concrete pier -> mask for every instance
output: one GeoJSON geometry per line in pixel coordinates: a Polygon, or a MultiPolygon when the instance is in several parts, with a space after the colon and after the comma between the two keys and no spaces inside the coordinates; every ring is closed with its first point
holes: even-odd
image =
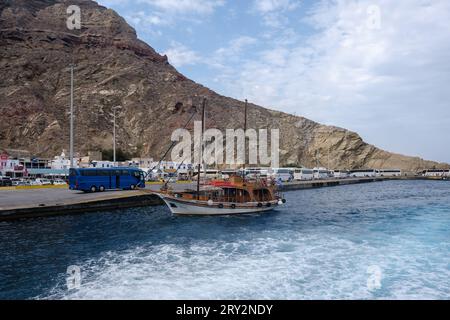
{"type": "Polygon", "coordinates": [[[121,191],[86,194],[65,189],[58,189],[57,191],[50,189],[41,189],[39,193],[34,190],[32,192],[20,191],[0,191],[0,221],[61,215],[82,213],[86,212],[99,211],[114,210],[126,208],[158,205],[162,204],[160,198],[147,192],[141,191],[121,191]],[[14,194],[9,194],[10,199],[5,200],[5,192],[14,192],[14,194]]]}
{"type": "Polygon", "coordinates": [[[331,187],[343,185],[358,184],[363,183],[378,182],[386,180],[382,178],[349,178],[345,179],[332,179],[322,180],[300,181],[296,181],[288,183],[285,183],[279,188],[283,191],[289,191],[305,189],[309,189],[327,187],[331,187]]]}

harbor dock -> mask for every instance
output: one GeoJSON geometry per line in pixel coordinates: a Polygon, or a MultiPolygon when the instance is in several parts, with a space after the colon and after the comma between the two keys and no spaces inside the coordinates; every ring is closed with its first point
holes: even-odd
{"type": "Polygon", "coordinates": [[[0,221],[53,216],[58,215],[76,214],[88,212],[112,210],[127,208],[158,205],[162,204],[160,199],[156,196],[140,190],[134,191],[119,191],[100,193],[82,193],[65,189],[40,189],[38,190],[0,191],[0,221]]]}
{"type": "MultiPolygon", "coordinates": [[[[43,217],[59,215],[76,214],[88,212],[104,211],[137,207],[154,206],[163,204],[162,200],[150,192],[160,189],[160,184],[147,185],[145,189],[130,191],[117,191],[90,193],[85,193],[78,191],[73,191],[63,188],[18,189],[16,190],[9,188],[0,188],[0,221],[43,217]]],[[[298,181],[283,183],[279,188],[283,191],[290,191],[339,186],[364,183],[379,182],[386,180],[411,179],[423,179],[419,177],[408,177],[386,178],[379,177],[375,178],[356,178],[298,181]]],[[[177,190],[182,190],[195,188],[194,184],[190,183],[178,183],[171,186],[177,190]]]]}

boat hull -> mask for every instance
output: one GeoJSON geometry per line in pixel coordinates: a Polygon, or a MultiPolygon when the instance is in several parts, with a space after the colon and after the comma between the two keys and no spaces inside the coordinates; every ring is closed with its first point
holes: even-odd
{"type": "Polygon", "coordinates": [[[180,200],[176,198],[158,194],[168,207],[173,214],[178,215],[201,215],[205,216],[218,215],[226,215],[249,214],[269,211],[275,209],[278,205],[278,201],[273,200],[259,205],[257,203],[251,204],[240,204],[236,203],[232,208],[232,204],[222,204],[223,207],[220,207],[220,204],[216,203],[209,205],[203,202],[184,200],[180,200]]]}

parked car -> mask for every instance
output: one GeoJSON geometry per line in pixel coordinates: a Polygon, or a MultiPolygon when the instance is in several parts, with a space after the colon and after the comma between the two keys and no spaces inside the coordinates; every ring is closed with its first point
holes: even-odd
{"type": "Polygon", "coordinates": [[[1,177],[0,180],[0,186],[12,186],[12,183],[11,178],[7,177],[1,177]]]}
{"type": "Polygon", "coordinates": [[[19,184],[22,186],[30,186],[31,184],[31,180],[27,179],[22,179],[21,183],[19,184]]]}
{"type": "Polygon", "coordinates": [[[39,185],[51,185],[51,181],[49,179],[41,178],[36,178],[35,182],[36,181],[39,185]]]}
{"type": "Polygon", "coordinates": [[[53,181],[53,185],[67,185],[67,182],[61,179],[57,179],[53,181]]]}
{"type": "Polygon", "coordinates": [[[12,178],[14,179],[11,179],[12,186],[17,186],[21,185],[21,179],[16,178],[12,178]]]}

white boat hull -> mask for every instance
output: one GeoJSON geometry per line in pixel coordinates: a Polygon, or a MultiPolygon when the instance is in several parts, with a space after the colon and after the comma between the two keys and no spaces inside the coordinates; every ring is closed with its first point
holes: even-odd
{"type": "Polygon", "coordinates": [[[196,201],[182,200],[160,194],[158,194],[168,207],[173,214],[178,215],[202,215],[206,216],[211,215],[225,215],[248,214],[263,212],[272,210],[278,206],[278,201],[272,201],[259,205],[255,203],[243,205],[239,204],[235,204],[235,207],[231,207],[231,204],[226,204],[221,207],[220,208],[218,203],[214,203],[210,205],[204,203],[200,204],[196,201]],[[270,206],[266,205],[270,202],[270,206]]]}

